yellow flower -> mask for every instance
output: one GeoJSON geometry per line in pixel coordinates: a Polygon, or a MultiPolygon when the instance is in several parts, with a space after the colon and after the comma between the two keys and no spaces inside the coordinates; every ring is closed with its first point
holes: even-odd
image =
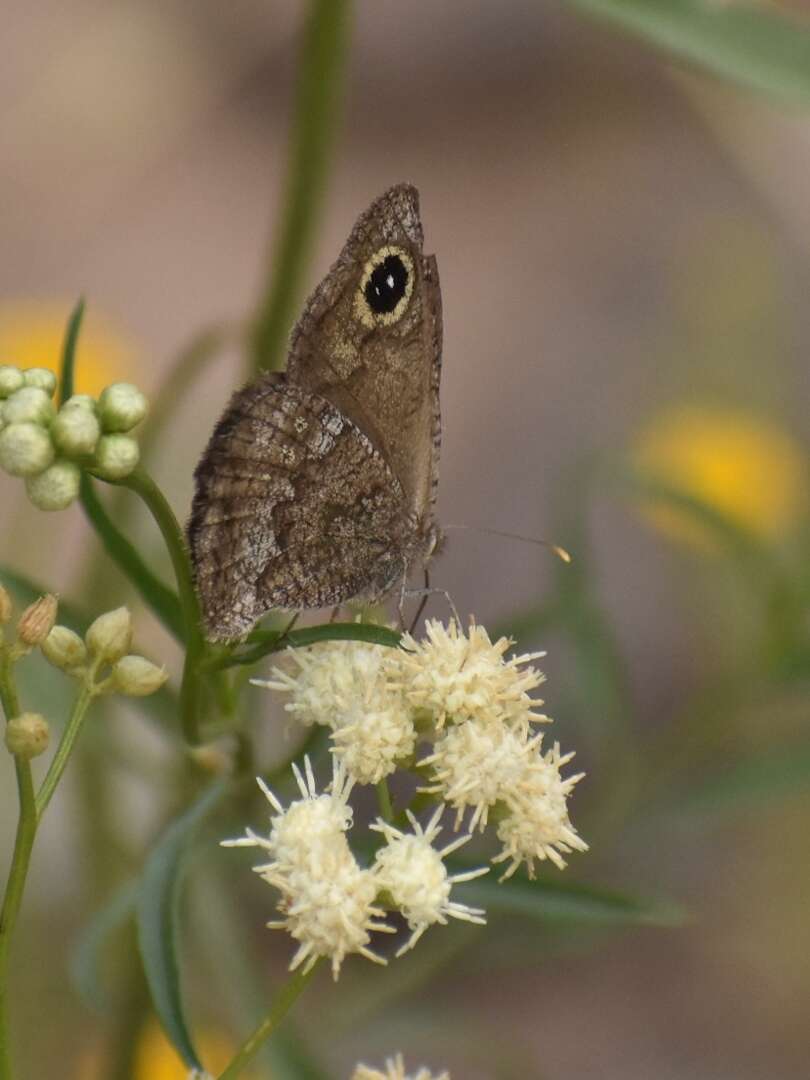
{"type": "MultiPolygon", "coordinates": [[[[708,406],[679,406],[656,417],[639,438],[633,453],[633,462],[644,475],[703,502],[742,527],[764,539],[774,539],[789,531],[803,510],[807,463],[801,447],[780,427],[767,419],[728,409],[715,409],[708,406]]],[[[692,515],[673,506],[654,505],[645,509],[645,515],[654,525],[672,537],[705,549],[712,547],[712,540],[692,515]]]]}
{"type": "MultiPolygon", "coordinates": [[[[141,1034],[133,1063],[132,1080],[188,1080],[189,1072],[169,1042],[156,1022],[150,1022],[141,1034]]],[[[230,1061],[236,1052],[236,1047],[231,1040],[216,1031],[209,1030],[202,1033],[198,1041],[197,1049],[204,1063],[213,1075],[218,1075],[230,1061]]],[[[101,1056],[95,1050],[82,1058],[77,1075],[78,1080],[101,1080],[106,1073],[101,1056]]],[[[245,1080],[256,1080],[256,1072],[249,1071],[244,1074],[245,1080]]]]}
{"type": "MultiPolygon", "coordinates": [[[[11,364],[21,368],[44,367],[58,373],[64,336],[70,309],[70,303],[24,299],[0,305],[0,363],[11,364]]],[[[136,348],[108,321],[90,308],[85,314],[78,346],[76,369],[76,392],[98,395],[108,384],[120,381],[139,368],[136,348]]]]}

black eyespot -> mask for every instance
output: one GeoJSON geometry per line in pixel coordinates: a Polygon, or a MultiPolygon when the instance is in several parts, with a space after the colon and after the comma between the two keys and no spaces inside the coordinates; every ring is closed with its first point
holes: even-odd
{"type": "Polygon", "coordinates": [[[395,254],[389,254],[371,273],[365,286],[364,295],[371,310],[377,314],[387,314],[393,311],[406,292],[408,281],[408,271],[401,258],[395,254]]]}

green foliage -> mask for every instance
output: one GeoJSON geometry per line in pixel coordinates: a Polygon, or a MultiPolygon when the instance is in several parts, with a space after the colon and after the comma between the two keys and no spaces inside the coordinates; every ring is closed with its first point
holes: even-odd
{"type": "Polygon", "coordinates": [[[602,20],[645,40],[681,61],[686,61],[785,103],[806,106],[810,103],[810,21],[786,12],[769,2],[719,2],[715,0],[566,0],[574,9],[602,20]]]}

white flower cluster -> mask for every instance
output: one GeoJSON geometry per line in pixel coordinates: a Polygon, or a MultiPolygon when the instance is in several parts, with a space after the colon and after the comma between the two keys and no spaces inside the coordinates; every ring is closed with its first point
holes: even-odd
{"type": "Polygon", "coordinates": [[[352,1075],[351,1080],[450,1080],[450,1074],[445,1071],[434,1076],[426,1067],[420,1067],[414,1074],[406,1074],[403,1056],[398,1054],[394,1057],[385,1061],[385,1071],[381,1071],[362,1064],[358,1065],[352,1075]]]}
{"type": "Polygon", "coordinates": [[[506,862],[505,879],[524,863],[531,878],[536,861],[548,859],[562,869],[566,852],[588,849],[568,818],[567,799],[580,776],[562,777],[560,770],[574,755],[561,755],[558,744],[544,751],[536,725],[550,720],[537,710],[543,703],[530,695],[544,679],[530,663],[542,654],[507,657],[511,642],[503,637],[493,644],[483,627],[472,624],[466,633],[455,623],[428,622],[424,641],[404,635],[401,650],[351,641],[336,641],[289,652],[291,668],[273,668],[271,679],[254,681],[289,696],[284,708],[305,724],[331,728],[334,776],[329,794],[318,795],[308,760],[305,779],[295,770],[302,798],[286,808],[261,784],[274,812],[268,837],[249,832],[229,845],[262,847],[271,859],[255,869],[281,893],[282,920],[268,925],[287,930],[300,944],[291,966],[311,966],[319,956],[329,957],[336,976],[345,956],[353,951],[379,961],[369,947],[372,932],[392,929],[383,921],[386,909],[400,912],[412,933],[397,955],[412,947],[429,927],[453,917],[481,923],[485,912],[450,899],[452,887],[486,872],[486,867],[450,876],[443,860],[490,822],[502,846],[493,863],[506,862]],[[371,826],[383,839],[369,868],[359,865],[346,838],[353,821],[348,799],[353,784],[378,784],[400,766],[423,778],[422,795],[438,805],[424,827],[409,810],[394,823],[379,820],[371,826]],[[445,809],[452,809],[456,831],[466,822],[470,831],[439,850],[434,845],[445,809]]]}
{"type": "Polygon", "coordinates": [[[257,846],[267,852],[270,859],[253,869],[282,895],[277,907],[285,918],[267,923],[270,928],[286,930],[299,944],[289,968],[309,970],[320,956],[329,958],[336,979],[346,954],[358,953],[377,963],[387,962],[368,947],[372,932],[395,933],[395,928],[384,921],[386,910],[380,902],[403,913],[412,934],[397,956],[410,949],[430,925],[446,923],[448,917],[483,923],[483,912],[449,899],[452,885],[487,872],[485,868],[453,876],[448,875],[441,859],[469,838],[463,836],[440,851],[431,846],[439,832],[440,808],[424,830],[409,814],[413,832],[407,834],[379,820],[375,826],[386,839],[370,867],[360,866],[345,836],[354,819],[348,801],[353,785],[342,762],[333,762],[333,778],[328,793],[318,793],[310,761],[306,757],[304,774],[292,765],[301,797],[285,808],[264,782],[258,781],[273,810],[269,835],[262,836],[249,829],[244,837],[221,842],[227,847],[257,846]]]}
{"type": "Polygon", "coordinates": [[[105,387],[97,401],[89,395],[74,394],[57,410],[52,400],[57,382],[54,372],[43,368],[20,369],[9,365],[0,365],[0,468],[13,476],[24,478],[29,499],[41,510],[62,510],[78,497],[81,469],[85,468],[106,480],[119,480],[129,475],[139,462],[138,442],[128,433],[146,416],[148,408],[145,396],[132,384],[118,383],[105,387]]]}
{"type": "Polygon", "coordinates": [[[256,683],[289,694],[285,709],[306,724],[323,724],[332,730],[333,752],[357,783],[376,783],[399,767],[412,768],[428,781],[422,789],[455,810],[455,827],[460,829],[469,810],[468,828],[483,830],[492,819],[503,850],[493,861],[507,861],[506,877],[524,863],[533,877],[535,861],[548,859],[563,869],[565,852],[588,850],[569,820],[566,799],[582,774],[563,779],[560,772],[574,754],[561,755],[557,742],[545,751],[535,725],[551,721],[537,710],[544,703],[529,696],[545,679],[531,663],[544,654],[536,653],[505,658],[512,642],[503,637],[493,644],[484,628],[473,623],[466,634],[454,620],[446,627],[437,621],[427,621],[424,641],[404,635],[401,650],[356,642],[333,642],[289,652],[294,671],[273,668],[272,679],[256,683]]]}

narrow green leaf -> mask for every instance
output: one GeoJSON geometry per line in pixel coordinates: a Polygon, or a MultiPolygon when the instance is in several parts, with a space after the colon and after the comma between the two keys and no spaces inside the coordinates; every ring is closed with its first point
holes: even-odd
{"type": "Polygon", "coordinates": [[[317,222],[317,214],[321,207],[337,131],[343,96],[343,78],[348,47],[351,4],[347,0],[311,0],[301,49],[293,126],[279,234],[263,296],[259,302],[252,339],[252,359],[255,370],[280,368],[283,349],[300,301],[317,222]]]}
{"type": "Polygon", "coordinates": [[[681,822],[687,816],[692,821],[714,815],[741,812],[771,801],[797,794],[810,792],[810,745],[798,745],[763,751],[743,760],[730,763],[720,771],[705,778],[699,785],[672,793],[667,805],[681,822]]]}
{"type": "Polygon", "coordinates": [[[85,307],[84,299],[80,299],[75,306],[70,316],[63,345],[60,383],[58,397],[59,404],[64,403],[74,392],[76,351],[85,307]]]}
{"type": "Polygon", "coordinates": [[[768,0],[725,2],[718,0],[567,0],[570,6],[584,13],[612,23],[623,30],[638,36],[678,58],[694,64],[786,103],[810,105],[810,20],[780,9],[768,0]]]}
{"type": "Polygon", "coordinates": [[[255,663],[264,657],[287,647],[300,648],[327,641],[348,640],[371,643],[389,647],[399,647],[401,639],[400,632],[375,624],[350,622],[352,623],[333,623],[293,630],[286,633],[282,631],[253,631],[248,640],[255,644],[241,652],[215,656],[209,666],[215,669],[255,663]]]}
{"type": "Polygon", "coordinates": [[[464,903],[483,906],[488,912],[523,916],[534,919],[602,925],[641,925],[665,927],[675,927],[683,924],[687,918],[679,905],[668,901],[642,899],[618,892],[572,882],[560,883],[544,880],[531,881],[523,877],[514,877],[500,884],[494,879],[477,880],[462,886],[464,903]]]}
{"type": "Polygon", "coordinates": [[[102,970],[102,956],[111,937],[133,917],[138,893],[138,882],[129,882],[117,891],[109,902],[94,915],[82,930],[72,950],[69,962],[69,972],[71,980],[81,999],[91,1008],[100,1013],[104,1011],[108,1001],[103,985],[102,970]]]}
{"type": "Polygon", "coordinates": [[[80,498],[87,516],[100,538],[108,554],[134,586],[138,593],[167,629],[177,640],[182,641],[184,634],[183,623],[177,594],[161,581],[146,564],[135,547],[117,527],[107,513],[96,493],[91,478],[84,472],[81,477],[80,498]]]}
{"type": "Polygon", "coordinates": [[[179,895],[184,858],[196,831],[229,789],[225,780],[211,787],[168,827],[147,860],[137,902],[138,941],[145,972],[155,1010],[167,1035],[188,1068],[202,1069],[188,1031],[183,1009],[177,953],[179,895]]]}

